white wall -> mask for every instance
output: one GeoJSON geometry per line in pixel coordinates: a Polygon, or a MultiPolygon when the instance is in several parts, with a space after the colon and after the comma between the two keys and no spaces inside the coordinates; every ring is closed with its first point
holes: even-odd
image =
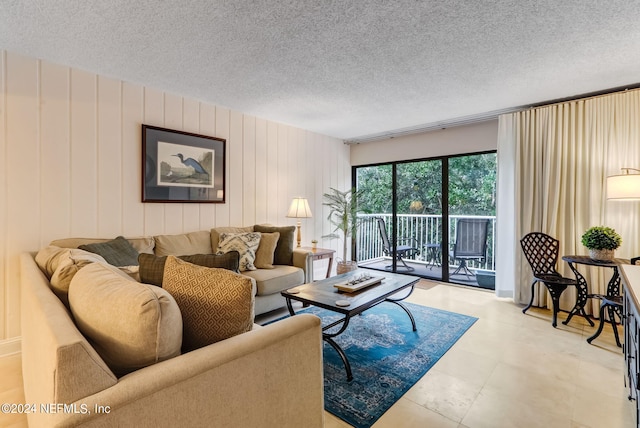
{"type": "MultiPolygon", "coordinates": [[[[280,225],[295,224],[295,220],[285,217],[291,198],[298,195],[308,197],[314,218],[302,221],[303,245],[310,245],[310,240],[330,232],[321,196],[329,187],[348,188],[350,184],[349,148],[339,140],[154,89],[11,53],[0,50],[0,340],[20,336],[20,300],[18,256],[21,251],[36,251],[54,239],[66,237],[103,237],[174,234],[227,225],[249,225],[266,222],[280,225]],[[141,203],[141,127],[143,123],[227,139],[226,204],[171,204],[141,203]]],[[[320,241],[322,247],[337,248],[338,242],[320,241]]]]}
{"type": "Polygon", "coordinates": [[[351,164],[355,166],[397,161],[428,158],[440,156],[484,151],[497,150],[497,141],[498,123],[497,119],[490,121],[416,134],[360,144],[351,145],[351,164]]]}

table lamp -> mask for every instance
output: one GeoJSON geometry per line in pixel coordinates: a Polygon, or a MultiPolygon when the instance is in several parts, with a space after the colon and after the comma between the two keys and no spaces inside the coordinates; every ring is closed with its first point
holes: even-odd
{"type": "MultiPolygon", "coordinates": [[[[624,172],[624,174],[611,176],[607,177],[607,199],[622,200],[628,200],[632,201],[636,200],[640,200],[640,170],[633,168],[621,168],[624,172]],[[630,175],[629,171],[639,172],[630,175]]],[[[631,258],[631,263],[632,265],[639,261],[640,257],[631,258]]]]}
{"type": "MultiPolygon", "coordinates": [[[[297,197],[293,199],[288,212],[287,217],[300,219],[301,218],[311,218],[312,215],[307,199],[301,197],[297,197]]],[[[301,247],[301,222],[299,219],[297,222],[297,247],[301,247]]]]}
{"type": "Polygon", "coordinates": [[[621,168],[625,173],[621,175],[615,175],[607,177],[607,199],[630,200],[640,200],[640,170],[633,168],[621,168]],[[639,173],[630,174],[629,171],[634,171],[639,173]]]}

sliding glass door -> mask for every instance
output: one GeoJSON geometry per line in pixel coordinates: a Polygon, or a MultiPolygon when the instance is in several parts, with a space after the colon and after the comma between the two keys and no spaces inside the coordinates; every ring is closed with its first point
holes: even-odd
{"type": "Polygon", "coordinates": [[[441,258],[441,249],[443,232],[442,213],[442,160],[428,160],[424,161],[380,165],[357,168],[355,176],[357,189],[365,191],[359,206],[364,210],[356,242],[358,263],[369,268],[396,272],[414,273],[418,271],[420,275],[435,279],[442,279],[441,258]]]}
{"type": "Polygon", "coordinates": [[[412,273],[418,271],[422,276],[442,280],[442,254],[443,234],[442,211],[443,207],[442,188],[442,159],[424,161],[400,163],[396,165],[396,214],[394,230],[397,244],[396,249],[396,271],[412,273]]]}
{"type": "Polygon", "coordinates": [[[356,238],[356,259],[360,266],[401,273],[407,273],[433,279],[491,288],[495,267],[494,256],[496,153],[492,152],[358,167],[354,168],[355,187],[365,192],[359,206],[365,211],[360,216],[361,221],[356,238]]]}
{"type": "MultiPolygon", "coordinates": [[[[356,188],[363,191],[362,197],[359,201],[359,208],[364,212],[359,215],[360,222],[356,238],[356,262],[366,263],[368,268],[377,269],[384,269],[388,266],[392,266],[391,257],[391,245],[390,234],[380,234],[381,223],[392,225],[390,220],[393,215],[393,164],[386,164],[357,168],[355,175],[355,184],[356,188]]],[[[383,232],[389,230],[385,228],[383,232]]]]}
{"type": "Polygon", "coordinates": [[[496,153],[486,153],[482,154],[451,157],[448,163],[448,200],[450,256],[450,282],[479,286],[485,288],[494,288],[495,271],[494,246],[496,195],[496,153]]]}

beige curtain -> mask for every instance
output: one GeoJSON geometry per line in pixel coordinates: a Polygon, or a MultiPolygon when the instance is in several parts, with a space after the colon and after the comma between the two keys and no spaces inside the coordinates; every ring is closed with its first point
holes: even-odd
{"type": "MultiPolygon", "coordinates": [[[[616,252],[616,257],[627,258],[640,255],[640,202],[606,201],[605,194],[607,176],[621,173],[623,167],[640,168],[640,89],[546,106],[501,116],[498,141],[498,227],[497,246],[511,253],[499,250],[501,254],[514,254],[497,265],[496,289],[506,295],[510,289],[516,303],[528,303],[530,296],[531,272],[520,248],[519,239],[527,233],[537,230],[546,233],[560,240],[560,255],[575,254],[586,255],[587,251],[581,243],[581,236],[588,227],[599,225],[613,226],[623,239],[623,244],[616,252]]],[[[579,266],[593,293],[604,293],[613,270],[579,266]]],[[[561,300],[561,309],[570,310],[575,302],[575,291],[569,288],[561,300]]],[[[542,284],[535,293],[534,305],[547,306],[547,294],[542,284]]],[[[557,269],[565,276],[574,277],[568,266],[560,258],[557,269]]],[[[588,303],[587,313],[597,313],[598,301],[588,303]]]]}

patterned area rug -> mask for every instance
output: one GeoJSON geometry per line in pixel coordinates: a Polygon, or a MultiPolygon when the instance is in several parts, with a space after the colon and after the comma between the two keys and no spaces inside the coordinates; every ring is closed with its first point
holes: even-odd
{"type": "MultiPolygon", "coordinates": [[[[325,409],[355,427],[369,427],[427,372],[465,332],[478,318],[404,302],[416,319],[417,331],[413,333],[409,316],[399,307],[391,303],[383,303],[367,311],[363,315],[352,318],[346,331],[335,339],[345,352],[351,364],[354,379],[347,383],[345,368],[337,352],[328,344],[324,344],[325,409]]],[[[337,319],[339,315],[320,308],[311,307],[303,311],[321,316],[324,326],[337,319]]]]}

